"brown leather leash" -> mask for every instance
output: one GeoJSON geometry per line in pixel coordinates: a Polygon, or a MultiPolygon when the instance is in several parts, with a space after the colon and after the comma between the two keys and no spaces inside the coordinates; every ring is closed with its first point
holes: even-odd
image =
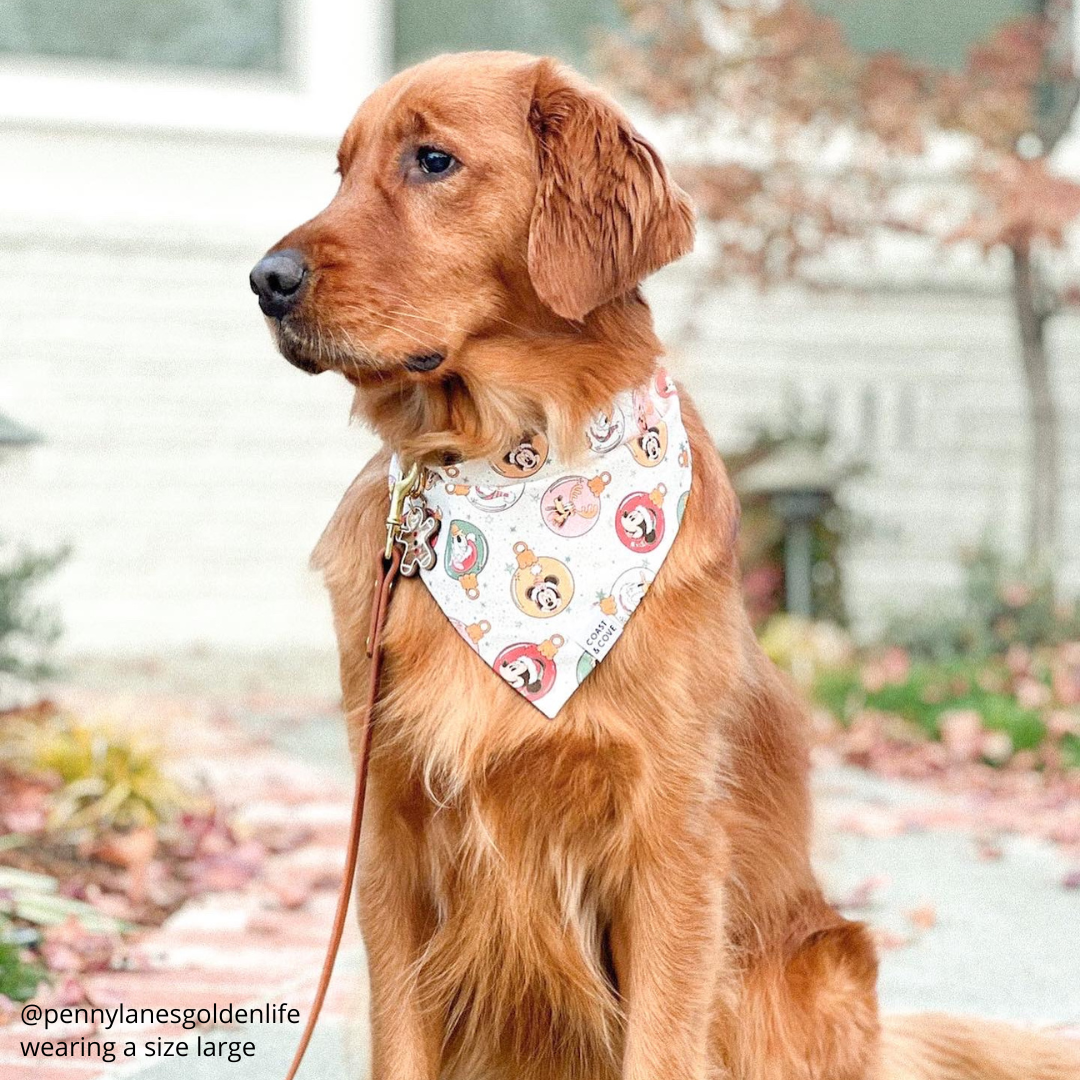
{"type": "Polygon", "coordinates": [[[379,554],[367,647],[370,664],[369,684],[365,705],[361,714],[354,795],[351,814],[345,866],[330,937],[311,1011],[285,1080],[294,1080],[309,1044],[321,1012],[338,953],[348,912],[357,862],[370,758],[373,715],[378,700],[383,656],[382,639],[392,588],[402,568],[403,549],[401,545],[405,499],[418,492],[419,470],[414,466],[392,489],[390,511],[387,520],[387,541],[385,550],[379,554]]]}

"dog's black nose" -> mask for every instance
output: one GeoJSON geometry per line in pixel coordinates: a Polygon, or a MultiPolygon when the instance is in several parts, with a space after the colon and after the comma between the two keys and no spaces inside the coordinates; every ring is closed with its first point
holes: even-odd
{"type": "Polygon", "coordinates": [[[306,276],[307,268],[302,254],[295,250],[281,250],[266,255],[252,269],[249,280],[253,292],[257,295],[260,308],[265,315],[281,319],[296,305],[306,276]]]}

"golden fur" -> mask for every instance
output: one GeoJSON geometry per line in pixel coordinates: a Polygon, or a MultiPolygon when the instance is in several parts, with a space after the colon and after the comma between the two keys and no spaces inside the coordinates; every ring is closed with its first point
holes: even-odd
{"type": "MultiPolygon", "coordinates": [[[[961,1022],[927,1018],[880,1027],[875,997],[876,957],[866,928],[841,917],[824,899],[810,866],[806,711],[760,651],[743,611],[734,548],[739,509],[722,464],[684,391],[684,412],[695,461],[693,486],[678,541],[621,640],[552,722],[519,696],[466,647],[418,580],[400,581],[386,627],[384,689],[377,712],[358,896],[372,979],[373,1073],[376,1080],[615,1080],[1004,1080],[1080,1079],[1080,1054],[1037,1037],[986,1035],[961,1022]]],[[[310,271],[299,308],[274,327],[283,353],[306,369],[336,369],[356,386],[355,410],[387,443],[346,493],[314,556],[332,596],[349,730],[366,698],[365,648],[374,560],[384,539],[388,448],[421,459],[492,456],[528,432],[542,429],[565,454],[592,412],[646,380],[660,349],[638,281],[692,245],[691,210],[653,151],[611,101],[552,61],[511,54],[469,54],[436,59],[397,76],[365,102],[341,144],[342,190],[326,210],[278,244],[304,252],[310,271]],[[424,145],[451,152],[461,165],[438,180],[417,172],[416,153],[424,145]],[[409,370],[410,357],[441,355],[434,371],[409,370]]]]}

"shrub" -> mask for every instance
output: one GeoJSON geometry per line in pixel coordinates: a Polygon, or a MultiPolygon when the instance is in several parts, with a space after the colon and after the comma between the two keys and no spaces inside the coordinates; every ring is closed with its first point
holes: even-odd
{"type": "Polygon", "coordinates": [[[34,601],[34,590],[68,557],[67,549],[49,553],[20,551],[8,554],[0,564],[0,674],[27,679],[38,679],[52,672],[43,658],[47,648],[55,642],[60,632],[60,625],[54,611],[34,601]]]}
{"type": "Polygon", "coordinates": [[[943,720],[959,711],[970,710],[978,713],[985,730],[1007,733],[1014,750],[1033,749],[1042,743],[1047,730],[1039,710],[1022,705],[1012,691],[1006,674],[972,662],[937,664],[924,662],[912,664],[907,674],[895,680],[868,687],[865,669],[848,668],[821,672],[814,687],[814,698],[842,720],[849,720],[867,709],[898,716],[914,724],[932,738],[941,738],[943,720]]]}
{"type": "Polygon", "coordinates": [[[0,994],[14,1001],[23,1002],[33,997],[38,987],[47,977],[44,969],[40,965],[23,959],[23,949],[16,943],[5,940],[0,930],[0,994]]]}
{"type": "Polygon", "coordinates": [[[1035,647],[1056,645],[1080,639],[1080,605],[1075,601],[1063,603],[1056,600],[1051,582],[1010,566],[1000,553],[985,542],[964,557],[964,589],[960,603],[955,608],[897,620],[887,631],[885,638],[923,658],[944,661],[965,657],[985,658],[1004,654],[1013,646],[1035,647]]]}
{"type": "Polygon", "coordinates": [[[177,815],[189,804],[184,792],[163,770],[159,752],[127,733],[101,724],[88,722],[63,712],[53,712],[43,716],[10,723],[1,748],[11,767],[24,775],[51,778],[57,785],[50,797],[48,824],[54,830],[89,829],[96,832],[154,826],[177,815]]]}

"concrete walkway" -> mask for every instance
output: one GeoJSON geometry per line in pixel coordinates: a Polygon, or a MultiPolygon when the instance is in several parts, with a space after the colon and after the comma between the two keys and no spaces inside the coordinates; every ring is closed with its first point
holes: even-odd
{"type": "Polygon", "coordinates": [[[817,867],[832,900],[869,897],[865,905],[845,910],[850,917],[863,919],[882,931],[880,998],[883,1010],[891,1012],[934,1010],[1042,1024],[1080,1025],[1080,890],[1065,889],[1063,882],[1069,867],[1057,851],[1044,843],[1021,836],[993,838],[993,857],[987,857],[987,838],[963,828],[917,829],[904,824],[924,809],[945,810],[963,800],[844,767],[819,770],[815,775],[818,821],[817,867]]]}
{"type": "MultiPolygon", "coordinates": [[[[1000,858],[980,857],[983,838],[961,829],[909,831],[902,826],[907,809],[944,806],[953,800],[916,786],[887,781],[853,768],[831,766],[815,772],[818,824],[816,863],[831,899],[866,901],[865,905],[847,910],[848,916],[863,919],[882,932],[881,1007],[888,1012],[935,1010],[1030,1023],[1080,1025],[1080,891],[1067,891],[1061,883],[1068,866],[1050,846],[1020,837],[999,838],[1000,858]]],[[[349,1034],[340,1019],[317,1034],[305,1072],[313,1080],[331,1076],[364,1075],[366,1036],[362,1022],[349,1034]]],[[[276,741],[340,773],[340,745],[337,723],[311,722],[299,727],[278,722],[269,727],[276,741]]],[[[256,1080],[276,1080],[294,1045],[277,1028],[268,1028],[251,1033],[259,1048],[259,1061],[226,1073],[256,1080]]],[[[187,1071],[178,1063],[141,1072],[143,1080],[210,1080],[222,1074],[210,1068],[187,1071]]],[[[354,954],[350,972],[338,975],[338,982],[360,978],[361,958],[354,954]]],[[[257,715],[247,717],[253,728],[261,726],[257,715]]]]}
{"type": "MultiPolygon", "coordinates": [[[[962,825],[964,814],[949,814],[958,797],[882,779],[849,767],[825,765],[814,772],[818,822],[815,859],[828,893],[851,916],[871,923],[882,945],[880,993],[883,1009],[891,1012],[933,1009],[1029,1023],[1080,1026],[1080,891],[1063,885],[1069,867],[1054,848],[1022,837],[987,838],[962,825]],[[926,828],[925,821],[950,821],[953,825],[926,828]]],[[[299,1036],[299,1025],[263,1025],[201,1035],[254,1043],[254,1056],[231,1064],[215,1058],[166,1059],[101,1069],[86,1062],[25,1067],[7,1058],[1,1071],[7,1080],[81,1080],[136,1075],[142,1080],[201,1080],[228,1076],[237,1080],[280,1080],[299,1036]]],[[[301,706],[260,703],[257,692],[245,707],[229,707],[230,719],[311,776],[324,778],[337,807],[348,787],[350,769],[341,722],[332,708],[314,709],[309,696],[301,706]]],[[[330,1014],[315,1036],[302,1076],[312,1079],[366,1075],[367,1047],[362,947],[353,928],[334,983],[330,1014]]],[[[304,1018],[322,948],[322,923],[329,924],[329,898],[320,895],[305,913],[303,942],[289,955],[298,975],[289,1001],[300,1005],[304,1018]]],[[[220,941],[226,955],[251,947],[239,932],[220,941]]]]}

